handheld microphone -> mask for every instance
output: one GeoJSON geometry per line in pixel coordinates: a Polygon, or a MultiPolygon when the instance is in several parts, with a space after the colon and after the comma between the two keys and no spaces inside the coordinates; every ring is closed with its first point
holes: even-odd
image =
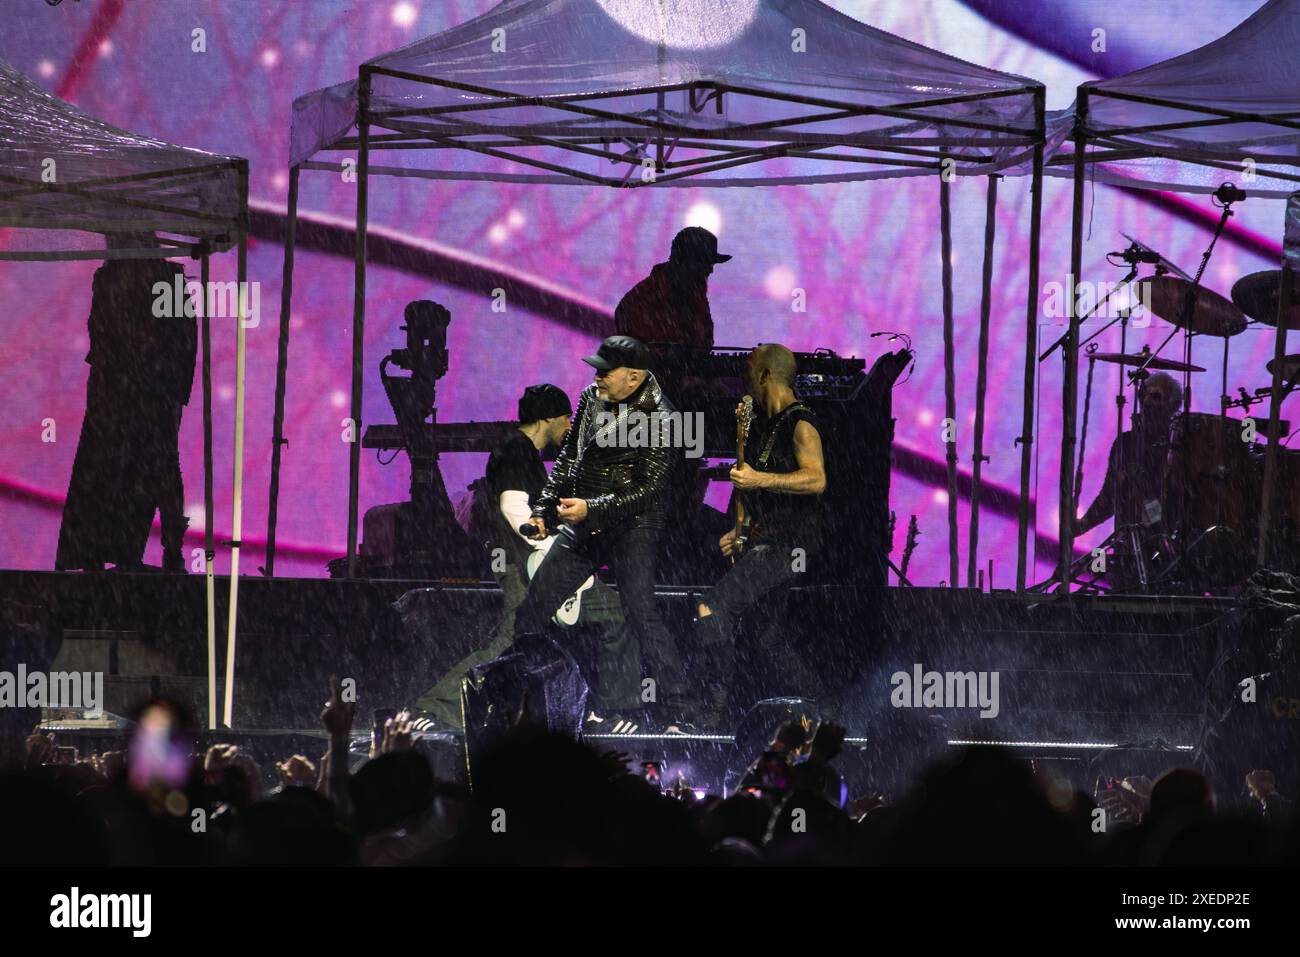
{"type": "Polygon", "coordinates": [[[532,538],[538,531],[535,525],[530,522],[519,525],[517,530],[520,535],[525,537],[532,538]]]}
{"type": "Polygon", "coordinates": [[[1228,205],[1235,202],[1244,201],[1247,197],[1246,192],[1236,187],[1234,183],[1225,182],[1219,186],[1213,195],[1221,204],[1228,205]]]}

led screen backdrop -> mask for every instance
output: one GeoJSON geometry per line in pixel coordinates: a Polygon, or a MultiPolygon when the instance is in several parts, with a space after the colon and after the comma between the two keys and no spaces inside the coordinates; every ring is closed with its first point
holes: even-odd
{"type": "MultiPolygon", "coordinates": [[[[738,189],[611,190],[385,178],[373,181],[371,226],[437,252],[454,265],[421,272],[372,267],[368,282],[366,421],[392,420],[376,374],[379,358],[401,343],[401,311],[407,300],[431,297],[451,309],[451,370],[439,387],[440,420],[510,419],[523,384],[550,380],[574,394],[588,379],[589,334],[516,307],[494,314],[489,299],[454,288],[439,269],[511,271],[607,310],[666,253],[671,236],[685,224],[707,225],[734,259],[716,269],[710,292],[719,346],[779,340],[800,351],[823,347],[871,359],[894,346],[880,331],[907,333],[918,355],[915,370],[896,388],[897,443],[942,463],[943,376],[937,180],[932,178],[837,185],[738,189]],[[807,311],[791,309],[800,289],[807,311]]],[[[286,206],[290,106],[295,95],[354,76],[358,62],[483,13],[490,0],[300,0],[275,4],[238,0],[2,0],[0,56],[45,87],[111,123],[180,144],[249,158],[255,223],[248,273],[258,284],[258,324],[249,330],[244,529],[250,565],[260,564],[265,533],[282,248],[272,237],[286,206]]],[[[52,569],[61,510],[85,402],[88,307],[94,263],[0,263],[0,402],[0,567],[52,569]]],[[[1207,43],[1256,10],[1258,0],[1182,3],[835,0],[841,12],[938,50],[1047,83],[1049,109],[1068,106],[1079,81],[1130,70],[1207,43]]],[[[318,577],[345,548],[348,454],[341,437],[350,375],[353,268],[350,259],[300,250],[296,267],[276,573],[318,577]]],[[[986,482],[1013,494],[1018,486],[1029,196],[1027,179],[1001,182],[989,371],[986,482]]],[[[1100,186],[1088,190],[1084,280],[1117,280],[1122,273],[1103,260],[1130,232],[1193,272],[1210,233],[1197,215],[1211,210],[1207,200],[1131,194],[1100,186]]],[[[953,186],[958,368],[958,441],[962,470],[970,469],[985,182],[959,179],[953,186]]],[[[1225,294],[1241,274],[1275,267],[1283,203],[1253,200],[1242,205],[1206,274],[1206,285],[1225,294]]],[[[1039,578],[1054,564],[1061,369],[1057,357],[1041,366],[1039,424],[1035,447],[1039,578]]],[[[896,558],[909,514],[917,514],[922,533],[911,571],[919,584],[937,584],[948,576],[945,490],[896,468],[891,505],[900,518],[896,558]]],[[[230,533],[234,328],[216,322],[213,361],[218,539],[230,533]]],[[[1083,497],[1096,495],[1114,426],[1115,367],[1098,367],[1087,446],[1083,497]]],[[[1064,283],[1069,254],[1069,182],[1049,179],[1045,193],[1042,281],[1064,283]]],[[[1013,584],[1016,520],[994,494],[981,519],[980,566],[992,561],[995,586],[1013,584]]],[[[301,181],[302,213],[351,224],[355,188],[335,174],[305,171],[301,181]]],[[[183,423],[181,449],[192,535],[202,529],[202,419],[197,384],[183,423]]],[[[1253,328],[1231,342],[1229,389],[1262,387],[1272,340],[1253,328]]],[[[406,459],[386,465],[364,452],[361,508],[406,497],[406,459]]],[[[1195,408],[1218,410],[1220,352],[1202,342],[1195,408]]],[[[483,455],[450,455],[442,463],[453,496],[481,472],[483,455]]],[[[1159,321],[1129,334],[1132,348],[1160,343],[1169,328],[1159,321]]],[[[57,237],[0,233],[4,249],[34,248],[57,237]]],[[[214,257],[213,279],[234,279],[234,255],[214,257]]],[[[1061,333],[1058,318],[1042,316],[1046,341],[1061,333]]],[[[1102,336],[1102,350],[1118,351],[1118,330],[1102,336]]],[[[961,568],[966,562],[966,511],[962,503],[961,568]]],[[[59,235],[58,244],[94,245],[93,240],[59,235]]],[[[159,560],[156,532],[146,560],[159,560]]]]}

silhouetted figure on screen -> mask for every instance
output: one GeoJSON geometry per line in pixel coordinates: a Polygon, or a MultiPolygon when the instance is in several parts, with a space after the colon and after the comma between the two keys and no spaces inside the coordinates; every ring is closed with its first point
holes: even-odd
{"type": "MultiPolygon", "coordinates": [[[[87,403],[59,536],[55,569],[101,570],[106,562],[123,569],[140,567],[156,508],[161,512],[165,571],[183,571],[182,539],[188,522],[183,513],[183,484],[179,466],[178,433],[183,406],[190,400],[197,347],[195,316],[185,316],[185,297],[175,298],[177,276],[185,284],[182,266],[159,259],[116,259],[105,262],[95,273],[89,327],[87,403]]],[[[158,244],[150,234],[111,234],[106,237],[107,249],[135,249],[158,244]]]]}

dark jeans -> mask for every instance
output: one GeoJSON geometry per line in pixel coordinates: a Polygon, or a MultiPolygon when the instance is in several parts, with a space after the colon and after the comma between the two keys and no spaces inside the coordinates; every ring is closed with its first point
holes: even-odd
{"type": "Polygon", "coordinates": [[[161,538],[164,551],[164,569],[171,571],[184,571],[183,545],[185,533],[190,523],[184,512],[184,489],[178,451],[179,431],[184,406],[173,402],[172,414],[175,420],[177,441],[168,445],[162,466],[158,507],[161,526],[161,538]]]}
{"type": "Polygon", "coordinates": [[[571,593],[598,567],[611,562],[618,580],[618,590],[625,617],[639,643],[644,677],[653,680],[653,696],[620,704],[625,709],[636,709],[656,704],[678,709],[687,701],[689,689],[676,647],[659,612],[654,593],[656,563],[660,534],[658,529],[637,528],[588,536],[562,525],[555,542],[535,574],[515,618],[514,636],[546,632],[549,619],[571,593]]]}
{"type": "Polygon", "coordinates": [[[589,677],[590,693],[589,700],[593,709],[602,714],[614,713],[640,707],[642,669],[639,643],[630,625],[626,620],[618,593],[601,581],[582,594],[581,614],[578,624],[584,635],[586,655],[576,655],[580,663],[589,662],[588,668],[595,672],[589,677]]]}
{"type": "MultiPolygon", "coordinates": [[[[788,587],[806,573],[795,570],[794,546],[765,542],[750,547],[741,558],[701,600],[712,613],[697,620],[697,628],[706,662],[703,675],[706,686],[714,689],[713,701],[719,701],[731,682],[736,656],[735,630],[740,617],[767,596],[769,608],[759,650],[770,658],[782,644],[780,632],[784,629],[788,587]]],[[[790,669],[801,663],[790,660],[754,662],[755,666],[790,669]]]]}

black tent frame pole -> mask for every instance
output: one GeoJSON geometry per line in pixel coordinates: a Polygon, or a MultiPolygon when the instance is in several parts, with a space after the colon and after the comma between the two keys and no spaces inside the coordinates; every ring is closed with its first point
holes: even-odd
{"type": "Polygon", "coordinates": [[[201,248],[200,261],[201,300],[200,304],[202,351],[201,376],[203,403],[204,487],[204,560],[206,613],[207,621],[208,729],[215,730],[217,721],[215,639],[215,580],[213,431],[211,361],[211,336],[210,319],[207,308],[210,279],[210,249],[206,241],[201,248]]]}
{"type": "Polygon", "coordinates": [[[958,456],[956,438],[955,360],[953,297],[950,183],[946,171],[940,171],[940,190],[941,260],[944,356],[945,418],[949,437],[945,443],[946,449],[948,497],[949,588],[959,587],[959,535],[957,510],[958,476],[958,456]]]}
{"type": "Polygon", "coordinates": [[[368,212],[369,108],[372,81],[369,69],[363,65],[360,69],[358,120],[359,135],[357,181],[355,269],[354,276],[353,354],[352,371],[350,423],[349,498],[347,524],[347,578],[357,577],[357,553],[360,461],[362,417],[367,221],[368,212]]]}
{"type": "Polygon", "coordinates": [[[1033,456],[1037,338],[1044,147],[1040,144],[1034,147],[1031,199],[1028,291],[1026,315],[1024,389],[1022,404],[1023,413],[1021,434],[1018,440],[1021,447],[1021,467],[1018,527],[1016,591],[1023,594],[1027,584],[1029,529],[1037,526],[1036,515],[1031,515],[1030,485],[1033,456]]]}
{"type": "Polygon", "coordinates": [[[210,282],[210,250],[205,242],[201,253],[200,278],[203,300],[201,305],[202,365],[201,369],[203,400],[204,483],[205,535],[205,565],[210,569],[215,556],[213,518],[214,503],[213,424],[211,393],[212,386],[211,373],[211,334],[210,319],[207,308],[208,291],[210,282]]]}
{"type": "Polygon", "coordinates": [[[288,350],[299,189],[300,167],[296,164],[290,167],[287,218],[283,265],[273,422],[272,447],[268,509],[268,521],[264,571],[267,577],[274,577],[279,488],[282,448],[287,442],[283,432],[288,350]]]}
{"type": "Polygon", "coordinates": [[[1063,595],[1069,598],[1073,555],[1075,501],[1073,484],[1078,374],[1079,324],[1077,295],[1082,259],[1086,134],[1088,95],[1086,88],[1080,87],[1078,94],[1074,133],[1074,157],[1070,272],[1066,299],[1068,326],[1063,353],[1062,426],[1058,518],[1060,549],[1058,571],[1063,595]]]}
{"type": "MultiPolygon", "coordinates": [[[[1257,562],[1259,568],[1266,568],[1270,559],[1268,547],[1270,526],[1278,481],[1278,447],[1281,443],[1278,424],[1283,400],[1283,370],[1286,347],[1288,313],[1294,290],[1295,273],[1284,253],[1276,325],[1268,427],[1269,442],[1266,449],[1261,507],[1257,562]]],[[[1294,194],[1287,204],[1300,201],[1300,194],[1294,194]]]]}
{"type": "Polygon", "coordinates": [[[977,560],[982,462],[987,458],[983,455],[987,380],[987,367],[996,227],[996,220],[999,174],[989,174],[987,187],[983,269],[981,297],[980,327],[978,345],[975,418],[972,457],[972,471],[969,512],[967,571],[967,588],[977,587],[977,560]]]}

